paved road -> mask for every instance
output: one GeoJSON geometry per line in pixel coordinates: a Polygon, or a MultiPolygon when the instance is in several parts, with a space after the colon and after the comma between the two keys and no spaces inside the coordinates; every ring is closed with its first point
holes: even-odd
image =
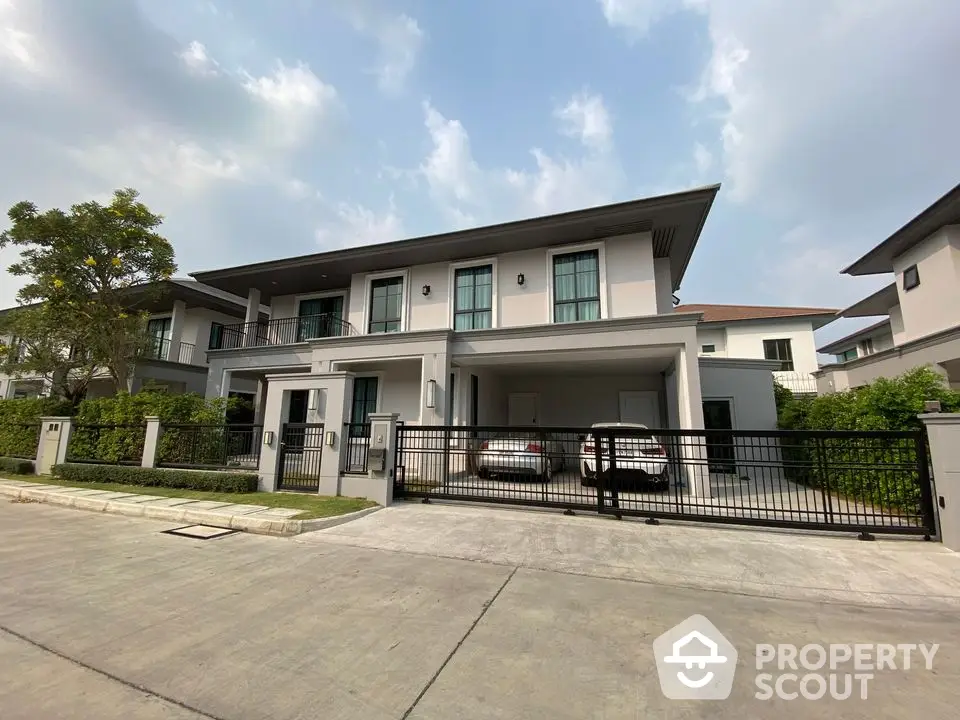
{"type": "MultiPolygon", "coordinates": [[[[705,538],[715,538],[731,552],[738,552],[735,537],[756,545],[762,536],[776,558],[788,557],[793,543],[805,573],[814,570],[817,542],[803,537],[696,528],[656,528],[591,518],[567,518],[471,509],[482,525],[502,531],[539,523],[542,539],[567,522],[576,532],[563,539],[621,550],[599,565],[601,578],[582,565],[585,549],[576,550],[574,567],[561,567],[557,545],[544,544],[527,557],[553,556],[555,562],[501,562],[522,536],[503,538],[480,557],[460,559],[462,547],[418,549],[399,535],[409,526],[429,527],[431,509],[437,537],[450,536],[450,523],[472,533],[460,510],[431,506],[384,510],[354,524],[295,540],[237,534],[207,542],[160,534],[169,524],[28,504],[0,503],[0,703],[0,719],[110,718],[336,719],[343,718],[664,718],[876,718],[951,717],[960,701],[960,588],[944,580],[930,598],[895,592],[895,604],[871,594],[859,599],[797,593],[803,600],[764,597],[771,578],[746,593],[713,581],[710,591],[641,574],[657,545],[636,538],[660,537],[668,554],[687,536],[686,557],[695,557],[705,538]],[[941,643],[932,671],[880,672],[866,700],[755,700],[752,646],[758,643],[941,643]],[[741,651],[731,699],[698,703],[665,700],[657,682],[651,643],[662,632],[693,613],[705,613],[741,651]]],[[[930,544],[866,544],[840,539],[830,552],[819,554],[823,569],[842,561],[844,546],[855,556],[885,557],[889,583],[895,588],[916,568],[957,570],[953,556],[930,544]]]]}

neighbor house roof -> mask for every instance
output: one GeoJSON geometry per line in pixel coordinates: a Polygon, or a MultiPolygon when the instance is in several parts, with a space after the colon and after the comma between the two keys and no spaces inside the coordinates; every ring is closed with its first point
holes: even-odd
{"type": "Polygon", "coordinates": [[[820,327],[834,320],[838,310],[829,308],[737,305],[703,304],[683,304],[675,307],[674,312],[699,312],[703,314],[702,323],[723,323],[794,318],[809,318],[814,321],[815,327],[820,327]]]}
{"type": "Polygon", "coordinates": [[[676,193],[488,226],[396,241],[350,248],[190,274],[201,282],[241,296],[246,296],[250,288],[258,288],[265,303],[273,296],[349,288],[352,275],[434,263],[452,262],[544,247],[556,246],[633,233],[649,232],[652,237],[654,258],[670,258],[672,288],[678,289],[718,189],[718,184],[676,193]]]}
{"type": "Polygon", "coordinates": [[[892,333],[889,317],[885,319],[849,334],[817,349],[817,353],[828,354],[837,354],[855,346],[859,341],[885,333],[879,332],[884,329],[888,332],[892,333]]]}
{"type": "Polygon", "coordinates": [[[916,245],[945,225],[960,223],[960,183],[882,242],[841,272],[845,274],[856,276],[893,272],[892,260],[916,245]]]}

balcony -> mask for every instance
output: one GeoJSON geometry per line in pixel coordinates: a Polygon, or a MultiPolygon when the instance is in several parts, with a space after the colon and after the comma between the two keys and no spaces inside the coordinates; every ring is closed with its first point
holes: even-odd
{"type": "Polygon", "coordinates": [[[171,342],[169,338],[163,337],[152,337],[148,348],[144,353],[144,357],[150,359],[177,362],[190,365],[199,364],[194,362],[195,348],[195,344],[182,342],[180,344],[179,351],[176,359],[171,358],[171,342]]]}
{"type": "Polygon", "coordinates": [[[816,379],[811,374],[791,371],[776,371],[773,373],[775,381],[795,395],[817,394],[817,384],[816,379]]]}
{"type": "Polygon", "coordinates": [[[318,338],[352,336],[360,334],[350,323],[335,315],[329,314],[322,314],[239,324],[224,326],[221,332],[215,334],[211,337],[210,350],[221,350],[245,347],[258,347],[284,345],[304,342],[318,338]]]}

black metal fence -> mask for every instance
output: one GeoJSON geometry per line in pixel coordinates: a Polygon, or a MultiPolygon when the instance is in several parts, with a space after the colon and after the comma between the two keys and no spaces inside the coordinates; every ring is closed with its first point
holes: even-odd
{"type": "Polygon", "coordinates": [[[158,467],[209,469],[236,468],[251,469],[258,467],[262,442],[263,426],[250,424],[218,425],[186,424],[163,425],[155,462],[158,467]]]}
{"type": "Polygon", "coordinates": [[[0,428],[0,456],[22,459],[32,459],[36,457],[42,425],[38,423],[1,423],[0,428]]]}
{"type": "Polygon", "coordinates": [[[349,474],[366,474],[368,470],[368,456],[370,429],[370,423],[345,423],[343,428],[341,458],[341,472],[349,474]]]}
{"type": "Polygon", "coordinates": [[[67,462],[116,464],[127,465],[139,465],[142,460],[146,429],[146,425],[91,424],[74,426],[69,440],[66,457],[67,462]]]}
{"type": "Polygon", "coordinates": [[[932,535],[935,529],[933,498],[923,432],[829,432],[641,429],[633,428],[553,428],[406,426],[398,428],[395,491],[398,496],[446,499],[590,510],[608,514],[789,527],[932,535]]]}
{"type": "Polygon", "coordinates": [[[283,318],[267,321],[235,324],[226,326],[212,338],[210,350],[231,349],[247,346],[266,346],[292,344],[317,338],[356,335],[357,332],[350,323],[333,314],[322,314],[317,315],[283,318]]]}

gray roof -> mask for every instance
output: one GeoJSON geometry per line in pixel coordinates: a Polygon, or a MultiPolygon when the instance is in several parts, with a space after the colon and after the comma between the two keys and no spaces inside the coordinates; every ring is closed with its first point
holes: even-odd
{"type": "Polygon", "coordinates": [[[960,184],[958,184],[889,237],[841,272],[845,274],[856,276],[893,272],[892,260],[910,249],[945,225],[960,223],[960,184]]]}
{"type": "Polygon", "coordinates": [[[673,290],[678,289],[718,189],[719,184],[671,194],[506,223],[434,235],[313,254],[216,270],[191,273],[198,281],[244,297],[250,288],[259,288],[266,303],[272,296],[341,289],[350,286],[351,275],[432,263],[451,262],[543,247],[555,246],[638,232],[651,232],[654,257],[670,259],[673,290]]]}

